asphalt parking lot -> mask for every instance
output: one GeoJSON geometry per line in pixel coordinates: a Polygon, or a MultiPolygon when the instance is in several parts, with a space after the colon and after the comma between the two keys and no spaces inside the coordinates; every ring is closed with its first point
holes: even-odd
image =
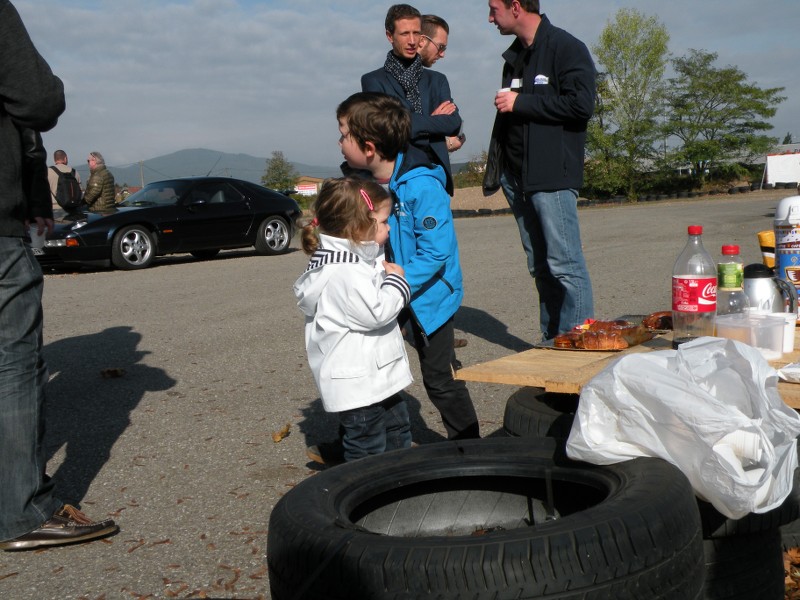
{"type": "MultiPolygon", "coordinates": [[[[47,274],[44,299],[46,356],[50,370],[47,445],[50,470],[62,500],[80,505],[90,517],[115,517],[122,531],[107,541],[31,552],[0,554],[0,598],[270,598],[264,553],[270,508],[291,487],[317,471],[305,458],[304,446],[332,437],[336,422],[323,412],[305,359],[301,317],[290,288],[308,262],[295,240],[290,254],[274,257],[258,257],[251,251],[223,252],[217,259],[201,262],[184,255],[162,259],[153,268],[135,272],[96,270],[47,274]],[[276,443],[271,435],[289,424],[289,436],[276,443]]],[[[687,224],[703,224],[706,247],[716,258],[723,243],[740,243],[745,263],[761,261],[756,232],[770,228],[777,200],[788,194],[762,193],[585,209],[580,212],[584,247],[594,287],[597,318],[669,309],[672,264],[685,243],[687,224]]],[[[456,321],[459,336],[469,340],[458,356],[465,366],[522,351],[539,339],[533,283],[527,272],[515,224],[509,215],[456,220],[467,294],[456,321]]],[[[501,428],[505,399],[514,391],[507,386],[469,383],[485,436],[501,428]]],[[[428,402],[415,367],[415,383],[409,388],[415,440],[422,444],[444,440],[437,413],[428,402]]]]}

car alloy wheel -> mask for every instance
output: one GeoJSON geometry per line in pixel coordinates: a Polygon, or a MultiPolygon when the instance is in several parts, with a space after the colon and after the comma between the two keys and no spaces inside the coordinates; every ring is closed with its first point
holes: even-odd
{"type": "Polygon", "coordinates": [[[291,240],[291,231],[286,221],[282,217],[274,216],[266,219],[262,222],[259,228],[255,245],[256,251],[260,254],[273,255],[283,253],[287,251],[291,240]]]}
{"type": "Polygon", "coordinates": [[[150,266],[156,255],[153,234],[143,226],[133,225],[121,229],[115,236],[112,248],[112,264],[120,269],[127,270],[141,269],[150,266]]]}

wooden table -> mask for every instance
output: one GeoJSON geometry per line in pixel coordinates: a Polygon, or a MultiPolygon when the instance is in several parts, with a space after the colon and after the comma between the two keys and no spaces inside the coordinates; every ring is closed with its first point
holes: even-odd
{"type": "MultiPolygon", "coordinates": [[[[537,348],[461,369],[455,374],[458,379],[469,381],[538,387],[550,392],[579,394],[584,385],[598,373],[616,359],[627,354],[667,349],[671,349],[671,333],[654,338],[643,344],[618,352],[572,351],[537,348]]],[[[778,389],[785,403],[792,408],[800,409],[800,384],[787,383],[780,380],[778,389]]],[[[784,355],[780,360],[769,362],[773,367],[778,368],[791,363],[800,362],[800,328],[795,329],[795,351],[784,355]]]]}

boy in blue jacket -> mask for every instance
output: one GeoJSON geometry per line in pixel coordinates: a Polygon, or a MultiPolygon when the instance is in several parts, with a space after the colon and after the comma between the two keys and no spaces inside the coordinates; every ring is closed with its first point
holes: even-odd
{"type": "Polygon", "coordinates": [[[411,127],[409,113],[400,101],[388,95],[371,92],[360,92],[352,95],[337,107],[340,136],[339,143],[348,166],[352,169],[366,170],[392,193],[394,205],[391,217],[389,246],[393,261],[403,267],[412,294],[410,306],[400,317],[400,324],[412,337],[419,358],[423,383],[430,400],[439,411],[449,439],[479,438],[479,426],[475,409],[465,383],[454,378],[456,360],[454,348],[454,316],[463,299],[463,284],[456,237],[450,205],[450,198],[445,189],[446,177],[443,167],[431,163],[426,154],[409,143],[411,127]]]}

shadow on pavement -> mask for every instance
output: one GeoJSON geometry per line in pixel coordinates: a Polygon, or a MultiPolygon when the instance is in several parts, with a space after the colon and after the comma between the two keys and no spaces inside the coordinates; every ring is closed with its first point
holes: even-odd
{"type": "Polygon", "coordinates": [[[456,329],[483,339],[489,342],[506,348],[514,352],[521,352],[533,348],[532,344],[509,333],[508,326],[490,314],[482,310],[462,305],[457,312],[455,318],[455,325],[456,329]]]}
{"type": "Polygon", "coordinates": [[[176,383],[165,371],[139,363],[147,352],[136,349],[142,338],[131,326],[110,328],[98,333],[61,340],[45,345],[44,354],[51,377],[47,390],[45,443],[48,461],[60,448],[65,447],[66,458],[53,475],[57,496],[65,502],[78,504],[110,456],[111,449],[129,425],[131,412],[139,403],[146,392],[169,389],[176,383]]]}

